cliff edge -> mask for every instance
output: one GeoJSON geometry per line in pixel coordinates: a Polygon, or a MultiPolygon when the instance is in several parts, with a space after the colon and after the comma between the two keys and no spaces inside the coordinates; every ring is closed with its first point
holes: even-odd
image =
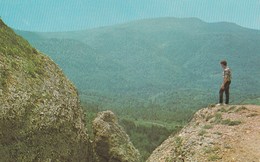
{"type": "Polygon", "coordinates": [[[181,162],[185,161],[190,162],[218,161],[225,162],[231,162],[260,161],[260,106],[250,105],[229,105],[231,106],[210,107],[199,110],[194,116],[191,122],[176,135],[170,137],[165,141],[154,151],[147,161],[148,162],[181,162]]]}

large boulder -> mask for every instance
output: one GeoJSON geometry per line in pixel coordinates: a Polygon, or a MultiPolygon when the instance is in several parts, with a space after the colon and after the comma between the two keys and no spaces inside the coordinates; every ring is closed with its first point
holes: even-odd
{"type": "Polygon", "coordinates": [[[94,149],[97,155],[98,159],[99,162],[139,162],[140,160],[140,155],[137,149],[135,149],[128,136],[123,129],[118,123],[118,121],[116,117],[113,112],[109,111],[103,111],[105,112],[100,112],[97,117],[93,122],[94,136],[94,149]]]}
{"type": "Polygon", "coordinates": [[[49,58],[30,46],[28,42],[18,36],[0,20],[0,111],[0,161],[79,161],[92,161],[92,155],[89,140],[84,123],[84,114],[80,106],[77,91],[73,85],[65,76],[56,64],[49,58]]]}

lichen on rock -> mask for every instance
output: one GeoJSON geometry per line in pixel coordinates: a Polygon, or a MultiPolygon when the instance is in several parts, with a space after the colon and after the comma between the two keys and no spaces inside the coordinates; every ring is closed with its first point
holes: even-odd
{"type": "Polygon", "coordinates": [[[0,111],[0,157],[1,161],[88,161],[92,161],[91,145],[85,128],[83,111],[80,106],[78,94],[74,86],[65,76],[58,66],[49,58],[30,46],[28,42],[15,34],[10,28],[5,25],[0,18],[0,111]]]}

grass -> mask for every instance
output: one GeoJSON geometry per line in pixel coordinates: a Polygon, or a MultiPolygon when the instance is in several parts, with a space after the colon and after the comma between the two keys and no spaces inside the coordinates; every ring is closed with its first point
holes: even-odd
{"type": "Polygon", "coordinates": [[[9,72],[8,69],[4,69],[3,71],[0,71],[0,88],[5,89],[7,85],[7,84],[8,80],[7,82],[9,76],[9,72]]]}
{"type": "Polygon", "coordinates": [[[209,129],[213,128],[213,125],[204,125],[203,128],[205,129],[209,129]]]}
{"type": "Polygon", "coordinates": [[[227,110],[223,107],[222,107],[217,111],[220,112],[227,112],[229,110],[227,110]]]}
{"type": "Polygon", "coordinates": [[[208,154],[214,153],[219,150],[220,150],[220,147],[216,146],[212,147],[208,147],[204,148],[204,152],[208,154]]]}
{"type": "Polygon", "coordinates": [[[235,110],[236,106],[231,106],[228,110],[228,112],[233,112],[235,110]]]}
{"type": "Polygon", "coordinates": [[[202,136],[206,134],[208,132],[204,129],[201,129],[198,134],[200,136],[202,136]]]}
{"type": "Polygon", "coordinates": [[[214,121],[213,122],[217,124],[221,123],[222,121],[222,114],[220,113],[216,113],[214,117],[214,121]]]}
{"type": "Polygon", "coordinates": [[[181,147],[182,143],[182,141],[183,141],[181,137],[176,137],[175,139],[176,147],[179,147],[177,148],[181,147]]]}
{"type": "Polygon", "coordinates": [[[214,118],[215,118],[213,122],[213,123],[217,124],[221,124],[231,126],[233,126],[241,124],[242,122],[238,120],[233,121],[229,119],[227,119],[223,120],[222,115],[221,113],[216,113],[214,118]]]}
{"type": "Polygon", "coordinates": [[[233,121],[229,119],[225,119],[227,120],[222,120],[221,124],[231,126],[233,126],[241,124],[242,122],[237,120],[233,121]]]}
{"type": "Polygon", "coordinates": [[[235,112],[239,112],[245,110],[249,110],[244,106],[239,107],[236,111],[235,109],[235,112]]]}
{"type": "Polygon", "coordinates": [[[222,159],[221,157],[215,154],[213,154],[209,156],[208,159],[210,161],[214,161],[222,159]]]}
{"type": "Polygon", "coordinates": [[[165,160],[165,162],[172,162],[173,160],[173,158],[171,157],[167,157],[165,160]]]}
{"type": "Polygon", "coordinates": [[[218,146],[214,146],[212,147],[208,147],[204,148],[204,152],[207,154],[209,154],[208,159],[210,161],[214,161],[222,159],[220,158],[222,157],[218,157],[220,156],[215,153],[219,150],[220,150],[220,147],[218,146]]]}
{"type": "Polygon", "coordinates": [[[0,45],[1,43],[0,52],[0,62],[5,64],[4,65],[0,70],[0,88],[5,90],[6,87],[10,80],[8,80],[10,75],[17,72],[18,71],[22,72],[26,72],[26,76],[28,74],[27,78],[30,77],[35,78],[41,74],[41,78],[43,78],[46,70],[44,65],[49,63],[43,58],[47,57],[38,53],[36,49],[31,47],[29,43],[21,37],[15,34],[13,30],[9,28],[0,20],[0,24],[2,24],[3,28],[0,28],[0,45]]]}

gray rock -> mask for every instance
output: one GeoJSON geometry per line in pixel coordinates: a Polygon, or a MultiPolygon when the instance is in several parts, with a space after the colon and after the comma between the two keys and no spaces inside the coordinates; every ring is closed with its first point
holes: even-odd
{"type": "Polygon", "coordinates": [[[94,138],[94,149],[97,155],[98,159],[99,162],[139,162],[140,160],[140,155],[137,149],[135,149],[128,136],[123,129],[118,123],[117,119],[113,112],[109,111],[104,111],[106,112],[100,112],[97,117],[93,122],[94,138]]]}

